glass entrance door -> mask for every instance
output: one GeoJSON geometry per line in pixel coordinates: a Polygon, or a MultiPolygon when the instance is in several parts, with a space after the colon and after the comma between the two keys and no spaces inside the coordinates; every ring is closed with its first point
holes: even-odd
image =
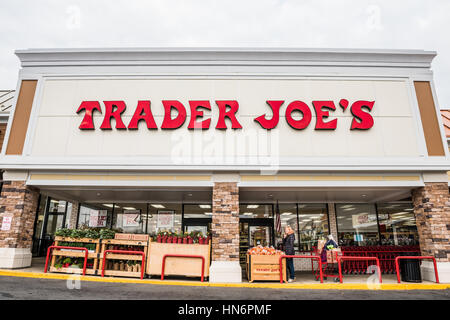
{"type": "Polygon", "coordinates": [[[252,247],[260,245],[263,246],[269,246],[271,242],[271,231],[269,226],[249,226],[249,246],[252,247]]]}
{"type": "Polygon", "coordinates": [[[245,265],[246,259],[247,250],[252,247],[260,245],[263,246],[274,246],[274,240],[273,219],[257,219],[251,218],[249,219],[240,219],[240,261],[241,265],[245,265]]]}

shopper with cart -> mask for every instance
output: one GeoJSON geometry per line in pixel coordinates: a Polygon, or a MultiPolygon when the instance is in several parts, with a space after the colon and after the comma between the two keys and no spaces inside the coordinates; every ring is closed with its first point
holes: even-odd
{"type": "MultiPolygon", "coordinates": [[[[285,228],[285,232],[283,236],[283,247],[286,255],[295,255],[294,245],[295,239],[295,234],[293,229],[288,225],[285,228]]],[[[289,282],[290,283],[294,281],[295,281],[295,273],[293,261],[293,258],[286,258],[286,263],[289,275],[288,283],[289,282]]]]}

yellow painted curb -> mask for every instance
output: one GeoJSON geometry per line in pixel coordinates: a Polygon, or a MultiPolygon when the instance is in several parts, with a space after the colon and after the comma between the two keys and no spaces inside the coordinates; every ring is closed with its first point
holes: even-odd
{"type": "Polygon", "coordinates": [[[78,278],[82,281],[113,283],[148,284],[161,285],[191,286],[208,287],[252,288],[285,289],[301,289],[324,290],[441,290],[450,289],[450,284],[422,284],[418,283],[384,284],[379,285],[377,284],[353,283],[319,283],[309,284],[293,283],[289,284],[273,283],[218,283],[182,281],[164,280],[165,281],[147,279],[139,280],[141,279],[118,278],[91,276],[79,276],[76,274],[63,274],[47,273],[27,272],[4,270],[0,270],[0,276],[8,276],[30,278],[64,280],[78,278]]]}

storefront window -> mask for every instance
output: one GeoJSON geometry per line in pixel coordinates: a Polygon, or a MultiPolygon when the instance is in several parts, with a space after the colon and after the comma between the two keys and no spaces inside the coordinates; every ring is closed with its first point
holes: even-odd
{"type": "Polygon", "coordinates": [[[418,235],[415,218],[413,211],[413,205],[409,203],[387,203],[385,204],[379,204],[377,207],[381,238],[381,244],[386,245],[418,245],[418,235]]]}
{"type": "Polygon", "coordinates": [[[111,221],[113,206],[112,204],[81,204],[79,211],[78,224],[78,228],[84,227],[99,228],[109,228],[111,224],[111,221]]]}
{"type": "MultiPolygon", "coordinates": [[[[297,206],[294,202],[293,204],[279,204],[280,215],[282,234],[284,233],[284,229],[288,224],[294,230],[295,234],[295,242],[294,244],[295,248],[298,248],[299,239],[298,238],[298,234],[297,213],[297,206]]],[[[280,237],[283,235],[279,235],[280,237]]]]}
{"type": "Polygon", "coordinates": [[[272,205],[266,204],[241,204],[239,207],[239,217],[242,218],[273,218],[272,205]]]}
{"type": "Polygon", "coordinates": [[[199,218],[211,218],[212,216],[212,205],[210,204],[185,204],[184,207],[184,219],[199,218]]]}
{"type": "Polygon", "coordinates": [[[66,201],[62,200],[58,200],[52,199],[50,200],[49,209],[49,213],[65,213],[66,211],[66,201]]]}
{"type": "Polygon", "coordinates": [[[66,215],[64,228],[69,228],[70,221],[72,216],[72,204],[73,203],[69,202],[67,204],[67,210],[66,215]]]}
{"type": "Polygon", "coordinates": [[[182,204],[178,203],[148,203],[149,213],[147,223],[147,233],[151,234],[156,233],[160,231],[170,231],[180,233],[181,231],[182,208],[182,204]]]}
{"type": "Polygon", "coordinates": [[[113,228],[120,230],[125,233],[145,233],[145,228],[147,217],[147,203],[117,203],[114,205],[113,228]]]}
{"type": "Polygon", "coordinates": [[[336,211],[339,243],[339,245],[346,246],[358,246],[379,245],[379,238],[377,220],[375,205],[371,204],[336,204],[336,211]]]}
{"type": "Polygon", "coordinates": [[[46,227],[45,234],[49,235],[53,235],[55,232],[57,230],[63,227],[64,214],[49,214],[47,219],[47,223],[46,227]]]}
{"type": "Polygon", "coordinates": [[[300,246],[299,251],[311,251],[313,246],[317,246],[317,240],[324,238],[329,234],[328,221],[328,215],[327,208],[326,204],[298,204],[299,229],[300,241],[300,246]]]}

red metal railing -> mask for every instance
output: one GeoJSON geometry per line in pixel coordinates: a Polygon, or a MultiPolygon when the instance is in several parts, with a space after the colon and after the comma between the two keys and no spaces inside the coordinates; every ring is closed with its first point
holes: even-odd
{"type": "Polygon", "coordinates": [[[141,275],[140,277],[142,281],[144,275],[145,261],[145,253],[141,251],[137,251],[117,250],[105,250],[103,256],[102,267],[102,271],[101,276],[104,277],[105,271],[106,261],[107,253],[127,254],[134,255],[140,255],[142,256],[141,269],[141,275]]]}
{"type": "Polygon", "coordinates": [[[164,276],[165,264],[166,258],[170,257],[189,258],[198,258],[202,260],[201,283],[202,282],[204,281],[204,273],[205,263],[205,259],[203,256],[199,255],[190,255],[170,254],[166,254],[163,256],[162,263],[161,280],[164,280],[164,276]]]}
{"type": "Polygon", "coordinates": [[[344,282],[343,281],[342,270],[341,262],[344,260],[348,260],[348,261],[352,260],[359,261],[366,261],[375,260],[376,262],[378,273],[379,278],[379,282],[382,283],[382,279],[381,275],[380,264],[379,259],[376,257],[364,257],[344,256],[339,256],[337,259],[338,263],[339,275],[340,283],[344,282]]]}
{"type": "Polygon", "coordinates": [[[314,255],[281,255],[279,259],[280,277],[280,283],[283,283],[283,277],[282,264],[282,260],[285,258],[296,258],[307,259],[311,259],[311,264],[313,260],[317,260],[319,265],[319,272],[320,282],[323,283],[322,263],[321,260],[320,256],[314,255]]]}
{"type": "Polygon", "coordinates": [[[88,249],[83,247],[79,247],[61,246],[57,246],[51,245],[53,246],[48,247],[45,265],[44,273],[47,273],[48,265],[48,263],[52,249],[69,249],[73,250],[84,251],[85,252],[83,268],[83,273],[81,274],[85,275],[86,273],[86,268],[88,256],[88,249]]]}
{"type": "Polygon", "coordinates": [[[422,260],[429,259],[433,261],[434,268],[435,274],[436,283],[439,283],[439,279],[438,274],[436,262],[435,258],[432,256],[399,256],[395,258],[395,263],[397,278],[398,283],[402,282],[401,281],[400,277],[399,264],[399,260],[402,259],[411,259],[422,260]]]}

